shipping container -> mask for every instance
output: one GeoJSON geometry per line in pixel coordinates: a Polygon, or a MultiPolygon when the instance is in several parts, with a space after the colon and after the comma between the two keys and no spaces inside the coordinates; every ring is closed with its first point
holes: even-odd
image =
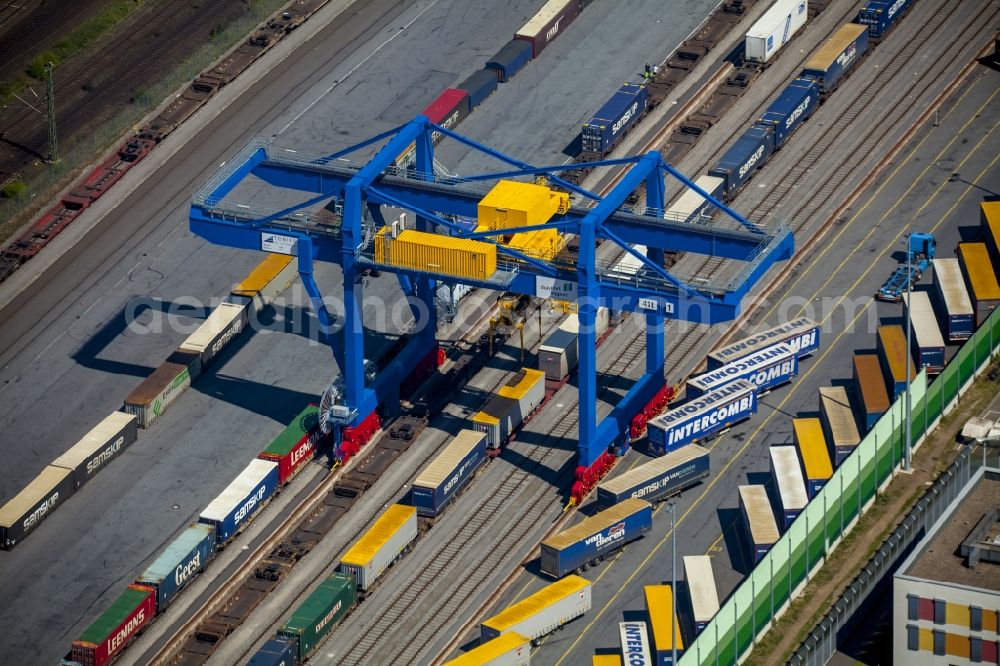
{"type": "Polygon", "coordinates": [[[497,271],[497,259],[496,244],[444,236],[407,229],[402,231],[394,239],[390,234],[390,227],[383,227],[375,236],[375,262],[420,271],[449,275],[476,280],[488,280],[497,271]]]}
{"type": "Polygon", "coordinates": [[[27,486],[5,504],[0,511],[0,544],[3,550],[9,551],[22,541],[45,519],[73,494],[75,487],[73,470],[49,465],[27,486]]]}
{"type": "Polygon", "coordinates": [[[246,666],[294,666],[298,663],[297,652],[297,640],[281,637],[277,637],[268,640],[254,655],[246,666]]]}
{"type": "MultiPolygon", "coordinates": [[[[670,221],[689,224],[707,224],[711,219],[715,209],[703,195],[691,188],[689,186],[665,213],[664,218],[670,221]]],[[[693,183],[717,200],[721,200],[724,194],[723,187],[724,183],[723,179],[716,176],[700,175],[693,183]]]]}
{"type": "Polygon", "coordinates": [[[131,585],[112,603],[111,607],[107,610],[84,631],[79,639],[73,642],[71,652],[72,660],[84,666],[103,666],[113,660],[136,636],[147,623],[151,621],[155,613],[155,604],[152,590],[141,586],[131,585]]]}
{"type": "Polygon", "coordinates": [[[509,180],[499,180],[477,204],[477,231],[482,232],[489,230],[514,230],[519,227],[541,225],[546,224],[556,213],[568,211],[569,203],[568,194],[538,184],[509,180]]]}
{"type": "Polygon", "coordinates": [[[489,70],[482,69],[473,73],[463,81],[455,86],[457,89],[465,91],[468,95],[469,112],[473,111],[497,90],[498,82],[495,73],[489,70]]]}
{"type": "Polygon", "coordinates": [[[989,201],[980,203],[980,220],[981,232],[994,266],[1000,266],[1000,201],[989,201]]]}
{"type": "Polygon", "coordinates": [[[807,60],[802,71],[802,76],[816,80],[820,94],[825,96],[837,88],[840,82],[859,62],[868,51],[868,30],[865,26],[854,23],[849,23],[841,26],[834,35],[807,60]]]}
{"type": "Polygon", "coordinates": [[[353,576],[335,573],[326,578],[298,607],[291,616],[278,630],[277,636],[297,641],[297,657],[299,663],[305,662],[332,629],[346,616],[357,600],[356,582],[353,576]]]}
{"type": "MultiPolygon", "coordinates": [[[[887,398],[891,401],[905,391],[907,382],[906,373],[907,350],[905,329],[899,325],[884,325],[878,327],[876,339],[878,356],[889,394],[887,398]]],[[[910,380],[916,379],[917,371],[916,365],[911,359],[910,368],[910,380]]]]}
{"type": "Polygon", "coordinates": [[[678,620],[672,587],[668,585],[646,585],[644,589],[645,606],[651,631],[655,654],[655,663],[659,666],[673,664],[672,655],[672,649],[675,645],[678,657],[682,656],[684,651],[684,642],[682,628],[678,620]],[[671,607],[676,610],[671,613],[671,607]]]}
{"type": "Polygon", "coordinates": [[[911,340],[912,352],[918,368],[927,368],[928,374],[937,374],[943,370],[945,362],[945,344],[928,292],[917,291],[909,294],[903,294],[904,312],[904,319],[909,316],[911,324],[911,340]]]}
{"type": "Polygon", "coordinates": [[[51,464],[56,467],[61,467],[73,471],[74,489],[79,489],[107,464],[137,440],[137,416],[117,411],[107,417],[90,431],[75,445],[51,464]]]}
{"type": "Polygon", "coordinates": [[[481,641],[485,642],[508,632],[514,632],[530,639],[533,645],[537,645],[538,639],[555,630],[572,620],[585,614],[592,606],[592,583],[576,575],[570,575],[558,581],[552,583],[494,616],[482,622],[480,626],[481,641]]]}
{"type": "Polygon", "coordinates": [[[286,485],[314,457],[317,446],[323,434],[319,428],[318,409],[317,405],[309,405],[284,429],[257,458],[278,463],[279,485],[286,485]]]}
{"type": "Polygon", "coordinates": [[[259,312],[265,307],[269,305],[294,282],[298,275],[298,264],[294,257],[286,255],[271,253],[257,265],[243,281],[235,286],[231,292],[233,296],[251,299],[253,304],[253,313],[259,312]]]}
{"type": "Polygon", "coordinates": [[[873,39],[881,39],[886,33],[902,16],[911,4],[913,0],[867,0],[854,22],[866,25],[868,29],[869,37],[873,39]]]}
{"type": "Polygon", "coordinates": [[[774,150],[779,150],[799,125],[810,117],[818,105],[819,89],[816,82],[808,78],[798,78],[791,82],[762,115],[758,122],[772,127],[774,134],[774,150]]]}
{"type": "Polygon", "coordinates": [[[739,493],[739,507],[744,519],[747,528],[755,563],[759,562],[778,539],[780,535],[767,494],[766,488],[762,485],[740,485],[738,489],[739,493]]]}
{"type": "Polygon", "coordinates": [[[228,343],[236,337],[246,326],[248,319],[247,306],[230,303],[220,303],[192,335],[178,348],[182,351],[200,355],[202,368],[207,367],[228,343]]]}
{"type": "Polygon", "coordinates": [[[592,655],[591,662],[591,666],[623,666],[622,657],[618,654],[598,654],[596,655],[592,655]]]}
{"type": "Polygon", "coordinates": [[[125,398],[123,411],[137,416],[139,428],[148,428],[157,417],[188,388],[201,372],[201,358],[199,354],[187,352],[176,351],[135,389],[125,398]]]}
{"type": "Polygon", "coordinates": [[[394,503],[378,518],[372,526],[345,554],[338,567],[338,571],[355,577],[359,591],[369,591],[382,574],[397,560],[400,555],[418,536],[417,512],[414,507],[394,503]]]}
{"type": "Polygon", "coordinates": [[[976,313],[976,327],[983,324],[1000,302],[1000,285],[998,285],[995,268],[990,258],[988,250],[984,243],[959,243],[959,261],[976,313]]]}
{"type": "Polygon", "coordinates": [[[645,87],[625,82],[606,104],[601,107],[588,123],[582,127],[582,152],[605,156],[618,142],[645,112],[648,100],[648,93],[645,87]]]}
{"type": "Polygon", "coordinates": [[[486,433],[467,429],[462,429],[441,452],[419,475],[413,483],[412,492],[412,502],[420,516],[434,517],[439,514],[454,496],[458,494],[471,479],[486,459],[486,433]]]}
{"type": "Polygon", "coordinates": [[[972,306],[972,300],[969,296],[969,291],[965,287],[965,280],[962,276],[962,267],[958,265],[958,259],[948,258],[938,258],[934,260],[934,290],[937,296],[938,311],[940,315],[941,329],[949,342],[959,342],[969,339],[976,328],[976,310],[972,306]]]}
{"type": "Polygon", "coordinates": [[[807,0],[777,0],[745,34],[745,58],[751,62],[768,63],[781,47],[785,45],[808,20],[807,0]]]}
{"type": "MultiPolygon", "coordinates": [[[[560,381],[566,378],[576,367],[578,363],[578,351],[579,319],[576,313],[569,315],[558,327],[542,341],[538,353],[538,369],[544,373],[546,378],[556,381],[560,381]]],[[[595,322],[595,336],[598,340],[607,332],[609,321],[609,310],[604,307],[598,307],[595,322]]]]}
{"type": "Polygon", "coordinates": [[[776,387],[791,381],[798,373],[798,356],[790,346],[783,343],[779,343],[755,352],[741,359],[688,380],[685,385],[688,397],[699,397],[723,387],[736,380],[742,379],[755,386],[759,396],[776,387]]]}
{"type": "Polygon", "coordinates": [[[853,411],[851,407],[846,389],[842,386],[834,387],[820,387],[819,392],[823,427],[826,440],[832,451],[834,463],[837,467],[849,456],[860,443],[861,439],[853,411]]]}
{"type": "Polygon", "coordinates": [[[684,556],[683,561],[685,576],[691,601],[692,611],[696,634],[701,632],[718,612],[720,608],[720,604],[714,576],[711,557],[706,555],[684,556]]]}
{"type": "MultiPolygon", "coordinates": [[[[468,92],[454,88],[447,88],[421,112],[433,123],[446,129],[452,129],[460,123],[469,113],[469,97],[468,92]]],[[[433,136],[434,140],[440,140],[441,132],[435,132],[433,136]]]]}
{"type": "Polygon", "coordinates": [[[255,459],[213,500],[199,516],[199,523],[215,526],[217,545],[222,546],[244,529],[271,498],[277,489],[279,477],[277,462],[255,459]]]}
{"type": "Polygon", "coordinates": [[[825,439],[821,422],[818,418],[795,418],[793,422],[793,429],[794,443],[798,448],[803,470],[803,477],[806,484],[807,493],[810,499],[816,495],[828,481],[832,475],[833,470],[825,439]]]}
{"type": "Polygon", "coordinates": [[[487,437],[487,448],[498,449],[506,443],[510,436],[534,411],[541,403],[544,398],[545,384],[545,374],[538,370],[524,368],[508,381],[472,419],[475,430],[486,433],[487,437]]]}
{"type": "Polygon", "coordinates": [[[709,175],[723,179],[726,197],[731,199],[767,161],[773,151],[774,132],[769,128],[751,125],[744,133],[723,155],[714,167],[709,171],[709,175]]]}
{"type": "Polygon", "coordinates": [[[624,662],[632,666],[652,666],[652,648],[646,622],[637,621],[619,622],[620,645],[624,662]]]}
{"type": "Polygon", "coordinates": [[[660,456],[693,442],[713,436],[734,424],[751,416],[757,411],[756,387],[744,380],[736,380],[728,385],[680,405],[647,422],[648,440],[652,454],[660,456]]]}
{"type": "Polygon", "coordinates": [[[444,666],[529,666],[531,645],[530,639],[515,632],[507,632],[445,663],[444,666]]]}
{"type": "Polygon", "coordinates": [[[574,571],[579,574],[629,543],[640,538],[652,529],[652,505],[645,501],[636,499],[626,499],[613,506],[585,519],[573,526],[541,542],[540,569],[542,573],[558,579],[574,571]]]}
{"type": "Polygon", "coordinates": [[[798,516],[805,508],[809,501],[796,447],[792,446],[774,446],[769,448],[770,462],[770,473],[778,493],[780,504],[778,516],[783,529],[787,530],[798,516]]]}
{"type": "Polygon", "coordinates": [[[792,321],[733,342],[726,346],[710,353],[707,358],[708,370],[714,370],[752,354],[761,349],[780,343],[786,344],[795,351],[799,359],[805,358],[820,348],[820,328],[816,323],[806,318],[799,318],[792,321]]]}
{"type": "Polygon", "coordinates": [[[890,403],[885,380],[882,374],[878,356],[869,354],[855,354],[853,361],[853,379],[859,406],[862,410],[861,419],[865,432],[869,431],[883,414],[888,410],[890,403]]]}
{"type": "Polygon", "coordinates": [[[205,524],[193,524],[183,531],[136,580],[134,583],[153,589],[156,611],[161,614],[180,590],[193,580],[196,575],[202,571],[213,554],[216,541],[214,526],[205,524]]]}
{"type": "Polygon", "coordinates": [[[710,457],[707,450],[697,445],[691,444],[679,448],[664,455],[637,466],[612,479],[606,480],[598,486],[597,499],[599,506],[606,508],[628,499],[640,499],[653,503],[666,499],[697,483],[709,475],[710,457]]]}
{"type": "Polygon", "coordinates": [[[532,60],[532,47],[531,43],[518,39],[512,39],[497,52],[491,59],[486,62],[485,69],[494,72],[499,83],[507,82],[517,74],[526,64],[532,60]]]}
{"type": "Polygon", "coordinates": [[[533,58],[537,58],[540,52],[552,41],[559,36],[577,16],[581,9],[580,0],[549,0],[524,26],[514,33],[515,39],[527,41],[531,46],[533,58]]]}

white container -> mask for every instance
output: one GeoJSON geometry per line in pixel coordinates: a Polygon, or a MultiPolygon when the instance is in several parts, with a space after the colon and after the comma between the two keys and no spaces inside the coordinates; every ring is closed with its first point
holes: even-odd
{"type": "Polygon", "coordinates": [[[645,622],[632,621],[619,623],[620,645],[625,664],[632,666],[652,666],[653,662],[648,629],[645,622]]]}
{"type": "MultiPolygon", "coordinates": [[[[711,214],[705,214],[703,220],[703,213],[709,208],[709,203],[701,194],[690,188],[685,188],[684,192],[673,205],[668,208],[664,216],[666,220],[682,223],[693,223],[704,224],[711,220],[711,214]]],[[[717,176],[701,175],[694,181],[697,186],[713,196],[717,196],[724,186],[724,179],[717,176]]]]}
{"type": "Polygon", "coordinates": [[[215,526],[217,543],[221,545],[227,542],[246,527],[272,497],[278,486],[278,466],[276,462],[254,459],[247,466],[206,508],[200,515],[198,522],[215,526]]]}
{"type": "Polygon", "coordinates": [[[808,18],[808,0],[777,0],[773,6],[752,26],[745,36],[745,58],[750,61],[766,63],[785,45],[806,22],[808,18]]]}
{"type": "Polygon", "coordinates": [[[551,584],[487,620],[481,624],[481,640],[484,642],[508,632],[515,632],[532,640],[534,644],[541,637],[557,629],[571,620],[581,616],[592,608],[592,583],[576,575],[570,575],[551,584]]]}
{"type": "Polygon", "coordinates": [[[796,446],[774,446],[769,449],[772,477],[776,484],[780,500],[785,530],[789,527],[793,521],[804,509],[809,501],[799,461],[797,450],[796,446]]]}
{"type": "MultiPolygon", "coordinates": [[[[538,369],[545,373],[546,378],[558,381],[569,375],[576,367],[578,363],[578,352],[579,320],[577,314],[570,314],[542,343],[539,348],[538,359],[538,369]]],[[[609,313],[607,308],[601,306],[597,311],[595,321],[595,335],[598,339],[607,332],[609,321],[609,313]]]]}
{"type": "Polygon", "coordinates": [[[372,526],[349,550],[342,559],[338,568],[339,572],[355,576],[359,590],[365,591],[370,589],[384,572],[391,566],[410,543],[416,539],[418,534],[417,513],[414,507],[397,504],[393,504],[380,516],[372,526]]]}
{"type": "Polygon", "coordinates": [[[179,347],[180,350],[200,354],[203,368],[208,365],[223,348],[245,328],[247,321],[247,307],[241,304],[227,303],[220,303],[193,334],[179,347]]]}
{"type": "Polygon", "coordinates": [[[685,575],[691,600],[693,614],[697,632],[701,631],[719,611],[720,604],[712,567],[710,556],[701,555],[697,556],[683,556],[685,575]]]}

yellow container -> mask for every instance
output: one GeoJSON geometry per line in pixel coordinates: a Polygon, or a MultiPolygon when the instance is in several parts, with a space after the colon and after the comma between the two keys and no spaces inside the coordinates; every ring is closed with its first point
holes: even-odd
{"type": "Polygon", "coordinates": [[[478,204],[478,231],[495,230],[544,224],[556,213],[568,211],[569,198],[567,193],[557,192],[543,186],[517,181],[501,180],[478,204]]]}
{"type": "Polygon", "coordinates": [[[247,277],[232,290],[233,295],[252,297],[265,287],[294,260],[294,257],[280,254],[269,254],[262,262],[255,267],[247,277]]]}
{"type": "Polygon", "coordinates": [[[462,239],[406,229],[394,239],[388,235],[388,228],[382,228],[375,237],[375,262],[435,273],[480,280],[488,280],[497,270],[496,245],[474,240],[462,239]]]}
{"type": "Polygon", "coordinates": [[[864,32],[868,30],[868,25],[849,23],[843,25],[805,64],[804,69],[825,71],[838,59],[846,47],[856,40],[864,32]]]}
{"type": "Polygon", "coordinates": [[[616,654],[601,654],[592,656],[592,666],[622,666],[622,657],[616,654]]]}
{"type": "Polygon", "coordinates": [[[519,251],[531,257],[546,260],[550,260],[557,256],[565,244],[565,237],[555,229],[543,229],[527,232],[514,234],[509,242],[505,243],[508,247],[519,251]]]}
{"type": "Polygon", "coordinates": [[[675,640],[678,651],[684,650],[684,643],[681,629],[676,616],[671,614],[672,598],[672,588],[668,585],[649,585],[644,587],[644,593],[647,613],[649,617],[653,642],[658,652],[671,649],[675,640]]]}
{"type": "Polygon", "coordinates": [[[393,504],[379,517],[368,531],[354,544],[342,558],[341,563],[361,567],[367,566],[377,554],[408,521],[413,520],[416,514],[416,507],[397,504],[393,504]]]}
{"type": "Polygon", "coordinates": [[[980,203],[981,211],[980,219],[983,235],[994,261],[1000,262],[1000,201],[992,201],[980,203]]]}
{"type": "Polygon", "coordinates": [[[509,632],[488,641],[444,664],[444,666],[482,666],[497,663],[505,663],[510,660],[525,658],[525,662],[530,653],[531,643],[530,639],[514,632],[509,632]]]}
{"type": "Polygon", "coordinates": [[[816,418],[795,418],[793,422],[794,440],[799,449],[806,475],[807,481],[828,479],[832,476],[833,470],[820,420],[816,418]]]}
{"type": "Polygon", "coordinates": [[[973,299],[978,302],[1000,299],[1000,287],[997,280],[995,270],[985,244],[981,243],[964,242],[959,244],[959,258],[967,279],[973,299]]]}

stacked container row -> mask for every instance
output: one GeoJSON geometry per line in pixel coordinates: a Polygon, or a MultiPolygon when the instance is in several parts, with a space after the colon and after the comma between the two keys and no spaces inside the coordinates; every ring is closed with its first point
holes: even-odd
{"type": "Polygon", "coordinates": [[[710,353],[707,358],[708,369],[713,370],[743,358],[759,350],[780,343],[785,344],[795,351],[799,359],[805,358],[820,348],[820,328],[816,323],[807,318],[802,317],[733,342],[710,353]]]}

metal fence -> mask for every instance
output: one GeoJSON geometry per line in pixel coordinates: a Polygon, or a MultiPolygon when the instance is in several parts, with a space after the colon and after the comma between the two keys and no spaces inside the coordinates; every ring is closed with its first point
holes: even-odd
{"type": "MultiPolygon", "coordinates": [[[[757,639],[800,592],[828,555],[874,500],[876,493],[890,481],[902,462],[904,439],[904,393],[891,407],[779,540],[734,592],[709,624],[689,646],[679,661],[682,666],[737,663],[753,646],[757,639]]],[[[996,310],[961,348],[942,373],[930,385],[923,370],[912,384],[912,436],[916,447],[954,406],[978,373],[985,369],[1000,340],[1000,310],[996,310]]]]}

